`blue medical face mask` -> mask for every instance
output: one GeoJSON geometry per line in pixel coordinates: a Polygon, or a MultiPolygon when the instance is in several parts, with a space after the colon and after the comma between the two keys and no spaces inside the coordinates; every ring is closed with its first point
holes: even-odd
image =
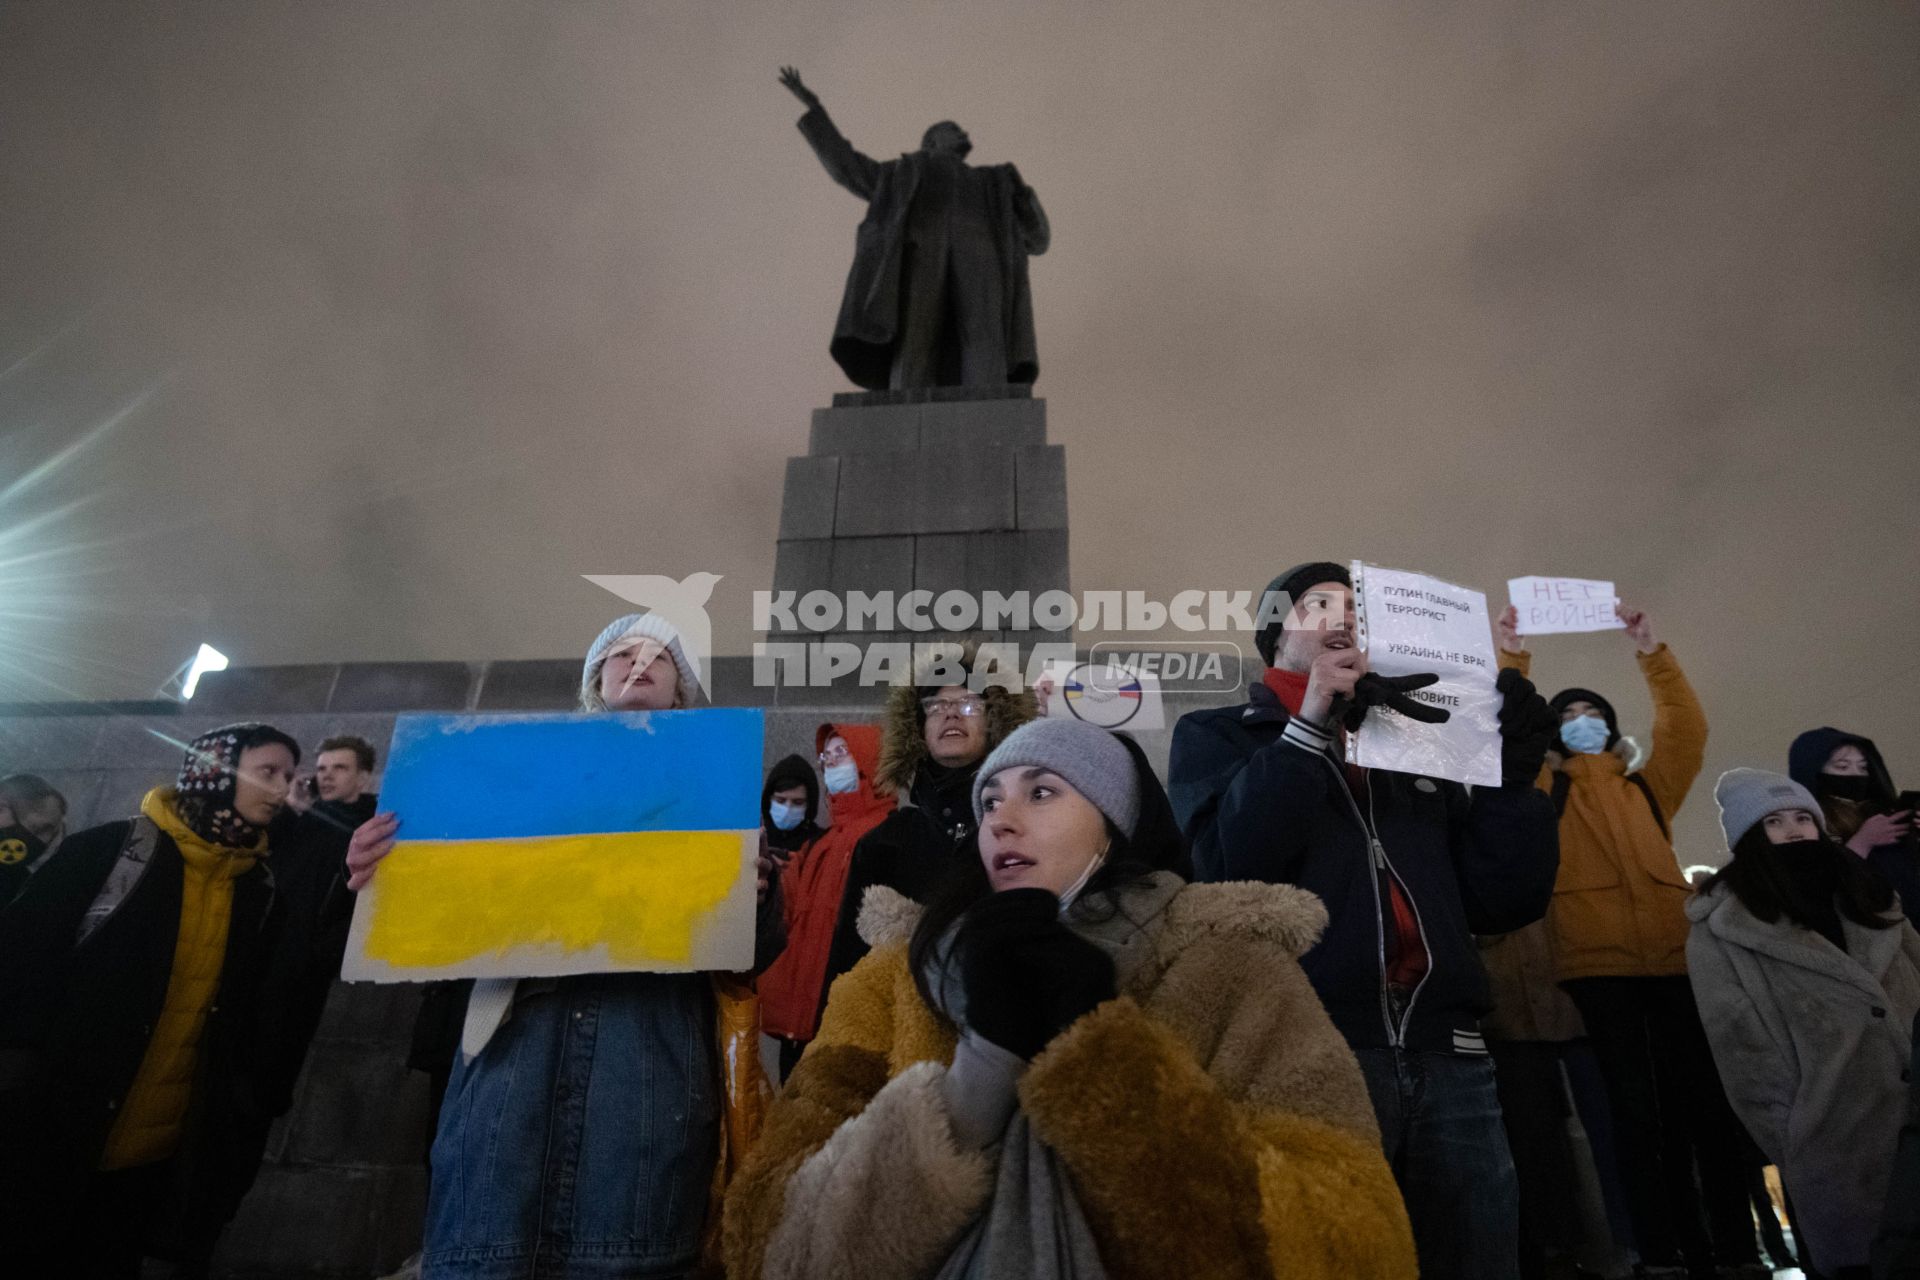
{"type": "Polygon", "coordinates": [[[859,785],[859,775],[857,766],[853,761],[828,765],[823,772],[824,782],[830,794],[845,794],[857,790],[859,785]]]}
{"type": "Polygon", "coordinates": [[[1605,750],[1611,735],[1607,724],[1603,717],[1590,714],[1584,714],[1562,722],[1560,728],[1561,741],[1572,751],[1578,753],[1597,753],[1605,750]]]}
{"type": "Polygon", "coordinates": [[[774,801],[769,804],[770,815],[776,828],[783,831],[792,830],[798,827],[805,818],[806,810],[804,804],[790,804],[774,801]]]}

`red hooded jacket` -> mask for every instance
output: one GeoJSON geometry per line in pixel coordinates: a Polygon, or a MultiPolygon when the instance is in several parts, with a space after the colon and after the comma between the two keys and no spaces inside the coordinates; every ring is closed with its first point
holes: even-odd
{"type": "Polygon", "coordinates": [[[780,958],[757,979],[764,1031],[796,1042],[811,1040],[816,1032],[829,953],[856,842],[896,808],[895,796],[877,794],[872,784],[882,737],[878,726],[854,724],[822,724],[816,734],[816,750],[823,749],[828,738],[838,735],[846,741],[860,774],[856,791],[828,795],[832,826],[798,852],[782,875],[788,943],[780,958]]]}

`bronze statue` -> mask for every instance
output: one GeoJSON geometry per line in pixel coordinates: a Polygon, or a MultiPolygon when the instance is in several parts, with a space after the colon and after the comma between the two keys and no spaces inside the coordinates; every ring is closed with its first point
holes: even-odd
{"type": "Polygon", "coordinates": [[[1033,382],[1039,373],[1026,258],[1047,251],[1050,228],[1036,196],[1012,164],[975,167],[964,162],[973,145],[963,128],[948,120],[927,129],[919,150],[890,161],[876,161],[852,148],[794,68],[786,67],[779,79],[808,108],[797,124],[833,180],[868,202],[829,350],[853,383],[869,389],[957,386],[981,387],[1033,382]]]}

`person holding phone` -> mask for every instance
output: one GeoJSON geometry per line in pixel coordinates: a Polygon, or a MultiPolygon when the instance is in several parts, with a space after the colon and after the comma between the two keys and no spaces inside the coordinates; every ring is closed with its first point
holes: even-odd
{"type": "Polygon", "coordinates": [[[1714,792],[1731,859],[1690,902],[1689,970],[1719,1074],[1740,1117],[1782,1176],[1808,1273],[1829,1280],[1864,1280],[1887,1198],[1912,1064],[1910,1030],[1920,1012],[1920,939],[1886,885],[1827,832],[1821,806],[1811,791],[1781,775],[1745,768],[1723,774],[1714,792]]]}
{"type": "Polygon", "coordinates": [[[1870,738],[1825,726],[1799,735],[1789,749],[1789,776],[1816,795],[1830,833],[1892,887],[1908,910],[1920,909],[1920,839],[1916,839],[1915,808],[1920,792],[1897,792],[1879,749],[1870,738]]]}

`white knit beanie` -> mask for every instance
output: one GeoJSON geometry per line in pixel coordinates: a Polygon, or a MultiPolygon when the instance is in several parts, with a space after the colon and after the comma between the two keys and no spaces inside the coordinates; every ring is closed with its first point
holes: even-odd
{"type": "Polygon", "coordinates": [[[707,695],[686,653],[679,631],[663,617],[654,613],[634,613],[617,619],[603,630],[588,651],[583,668],[580,698],[582,708],[590,710],[605,710],[605,703],[600,694],[599,684],[601,669],[608,656],[643,640],[653,640],[661,644],[672,659],[677,672],[682,705],[691,707],[707,695]]]}

